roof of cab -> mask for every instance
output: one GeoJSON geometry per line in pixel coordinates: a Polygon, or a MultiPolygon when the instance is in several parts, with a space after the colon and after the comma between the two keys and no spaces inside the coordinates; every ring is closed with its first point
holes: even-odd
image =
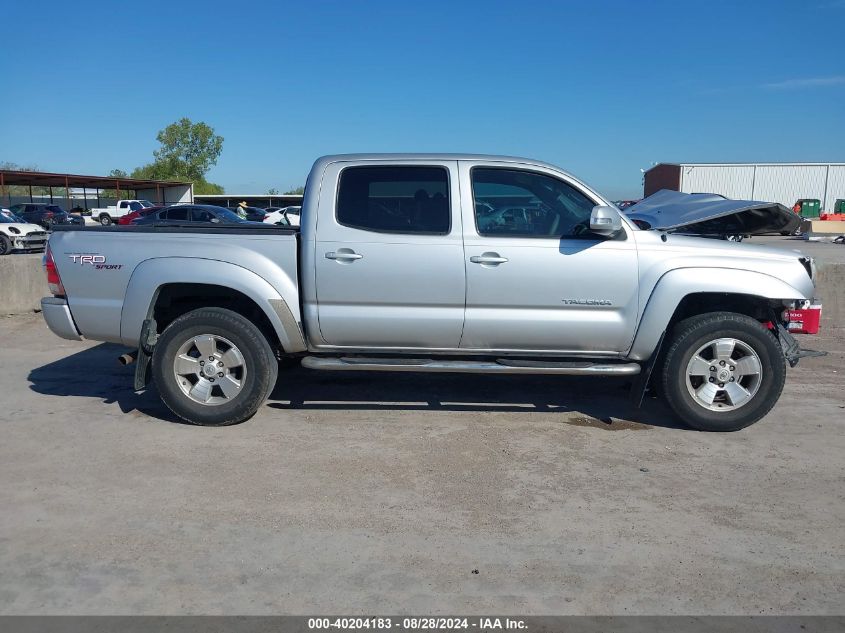
{"type": "Polygon", "coordinates": [[[314,164],[323,166],[336,162],[383,161],[428,160],[438,160],[484,162],[508,162],[538,166],[547,168],[570,175],[566,171],[555,165],[530,158],[500,155],[461,153],[351,153],[343,154],[327,155],[319,158],[314,164]]]}

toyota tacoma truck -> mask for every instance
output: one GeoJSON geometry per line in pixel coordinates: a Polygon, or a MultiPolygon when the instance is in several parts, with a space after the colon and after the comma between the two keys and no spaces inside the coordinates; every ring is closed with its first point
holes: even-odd
{"type": "Polygon", "coordinates": [[[136,362],[134,389],[141,390],[152,379],[164,403],[181,419],[200,425],[228,425],[250,419],[274,388],[281,359],[298,359],[311,370],[628,376],[637,404],[649,385],[664,397],[679,419],[700,430],[732,431],[763,418],[778,402],[788,367],[806,355],[788,331],[789,309],[814,298],[814,261],[797,253],[638,228],[598,192],[555,166],[531,160],[496,156],[436,154],[329,155],[316,161],[307,180],[299,227],[201,225],[58,228],[50,238],[44,263],[52,295],[41,302],[48,327],[60,337],[114,342],[135,349],[123,359],[136,362]]]}

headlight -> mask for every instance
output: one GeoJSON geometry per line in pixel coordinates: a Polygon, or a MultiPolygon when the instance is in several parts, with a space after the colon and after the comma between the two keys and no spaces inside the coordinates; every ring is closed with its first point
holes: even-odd
{"type": "Polygon", "coordinates": [[[805,269],[807,273],[811,280],[814,280],[816,275],[816,267],[814,258],[810,257],[802,257],[798,259],[802,265],[805,269]]]}

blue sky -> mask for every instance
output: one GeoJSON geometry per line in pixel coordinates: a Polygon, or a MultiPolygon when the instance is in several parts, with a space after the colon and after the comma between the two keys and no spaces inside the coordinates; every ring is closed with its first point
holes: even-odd
{"type": "Polygon", "coordinates": [[[0,66],[0,161],[35,164],[46,170],[102,174],[116,167],[129,170],[152,159],[157,130],[183,116],[212,125],[225,139],[222,157],[207,177],[232,192],[260,192],[302,184],[312,161],[321,154],[363,151],[447,151],[513,154],[542,159],[564,167],[615,199],[641,195],[640,168],[665,161],[845,161],[845,0],[746,1],[448,1],[158,2],[7,2],[0,66]]]}

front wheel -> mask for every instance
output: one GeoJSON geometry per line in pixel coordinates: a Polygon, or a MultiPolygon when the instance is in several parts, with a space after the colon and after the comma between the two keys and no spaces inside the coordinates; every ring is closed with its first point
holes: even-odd
{"type": "Polygon", "coordinates": [[[677,325],[663,367],[662,388],[668,403],[678,416],[691,427],[705,431],[735,431],[750,425],[765,416],[776,403],[783,389],[786,373],[785,359],[779,344],[773,334],[759,322],[745,315],[726,312],[714,312],[686,319],[677,325]]]}
{"type": "Polygon", "coordinates": [[[6,255],[11,253],[12,248],[11,241],[4,235],[0,234],[0,256],[6,255]]]}
{"type": "Polygon", "coordinates": [[[153,377],[163,402],[179,417],[193,424],[209,426],[221,426],[239,423],[251,417],[269,395],[276,383],[278,364],[266,338],[254,324],[235,312],[220,308],[204,308],[192,311],[176,319],[164,330],[154,349],[152,361],[153,377]]]}

